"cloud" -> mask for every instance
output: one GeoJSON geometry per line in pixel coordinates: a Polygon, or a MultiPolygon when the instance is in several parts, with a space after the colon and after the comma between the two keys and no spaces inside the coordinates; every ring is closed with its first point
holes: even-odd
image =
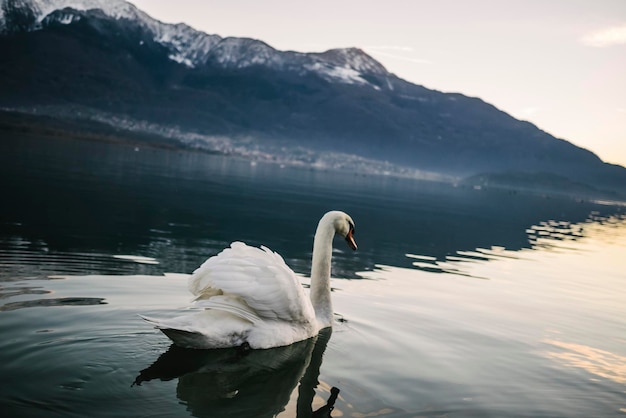
{"type": "Polygon", "coordinates": [[[528,107],[521,109],[520,114],[521,114],[525,117],[530,117],[535,115],[541,111],[543,110],[539,107],[533,106],[530,107],[528,107]]]}
{"type": "Polygon", "coordinates": [[[626,44],[626,24],[622,24],[624,25],[607,28],[587,34],[581,40],[583,44],[593,47],[607,47],[617,45],[626,44]]]}
{"type": "Polygon", "coordinates": [[[369,46],[365,47],[368,49],[375,50],[387,50],[396,51],[413,52],[414,50],[413,48],[408,46],[394,45],[377,45],[373,46],[369,46]]]}
{"type": "Polygon", "coordinates": [[[421,64],[432,64],[432,61],[425,59],[415,58],[408,56],[400,54],[403,53],[411,53],[415,51],[412,47],[404,46],[383,45],[381,46],[367,46],[363,48],[367,50],[373,55],[380,56],[414,63],[421,64]],[[392,51],[388,52],[385,51],[392,51]]]}

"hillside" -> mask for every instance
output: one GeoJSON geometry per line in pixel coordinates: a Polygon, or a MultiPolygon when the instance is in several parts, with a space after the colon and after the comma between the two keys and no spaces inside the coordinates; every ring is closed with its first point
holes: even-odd
{"type": "Polygon", "coordinates": [[[515,171],[552,173],[579,182],[626,193],[626,168],[604,163],[594,153],[547,134],[528,122],[520,121],[477,98],[431,90],[402,80],[358,48],[341,49],[309,54],[277,50],[257,39],[224,38],[199,32],[185,25],[169,25],[156,21],[125,1],[69,0],[12,1],[24,10],[31,10],[35,20],[17,29],[6,12],[2,16],[3,34],[0,39],[0,107],[5,110],[40,115],[68,121],[89,120],[136,132],[163,134],[177,146],[191,146],[215,151],[216,142],[202,138],[234,138],[256,150],[295,149],[342,153],[454,176],[469,176],[483,172],[515,171]]]}

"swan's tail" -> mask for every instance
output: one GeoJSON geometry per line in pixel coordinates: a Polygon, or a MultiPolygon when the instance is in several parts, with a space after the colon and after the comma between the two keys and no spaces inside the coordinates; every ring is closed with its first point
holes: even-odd
{"type": "Polygon", "coordinates": [[[149,317],[142,315],[139,314],[138,316],[144,320],[157,328],[160,328],[161,324],[161,321],[158,319],[149,317]]]}
{"type": "Polygon", "coordinates": [[[199,332],[187,329],[183,329],[186,327],[177,326],[165,320],[139,315],[142,319],[161,331],[178,346],[186,348],[213,348],[207,340],[206,336],[199,332]]]}

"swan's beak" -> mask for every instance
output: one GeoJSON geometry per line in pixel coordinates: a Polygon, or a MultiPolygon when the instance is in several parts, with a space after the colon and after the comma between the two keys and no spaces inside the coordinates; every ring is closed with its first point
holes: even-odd
{"type": "Polygon", "coordinates": [[[354,239],[353,234],[353,229],[350,229],[350,230],[346,236],[345,239],[352,250],[357,250],[357,245],[354,239]]]}

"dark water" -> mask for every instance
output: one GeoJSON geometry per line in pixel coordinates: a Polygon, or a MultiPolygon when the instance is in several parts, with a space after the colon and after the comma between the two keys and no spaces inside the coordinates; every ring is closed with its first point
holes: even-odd
{"type": "Polygon", "coordinates": [[[597,417],[626,416],[626,218],[622,207],[542,196],[460,188],[443,184],[262,165],[224,157],[81,142],[15,137],[0,139],[0,337],[0,402],[3,416],[28,417],[118,416],[123,417],[305,417],[326,404],[333,386],[341,389],[331,416],[362,417],[597,417]],[[334,304],[338,319],[332,334],[281,349],[244,353],[234,350],[205,351],[179,350],[136,315],[173,316],[189,305],[185,275],[234,240],[272,247],[297,273],[308,276],[313,235],[318,218],[329,209],[343,209],[355,218],[359,250],[354,254],[338,239],[333,261],[334,304]]]}

